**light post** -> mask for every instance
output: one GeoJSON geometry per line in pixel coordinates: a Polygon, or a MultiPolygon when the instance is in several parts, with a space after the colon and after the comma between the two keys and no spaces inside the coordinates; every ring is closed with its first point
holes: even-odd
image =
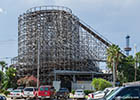
{"type": "Polygon", "coordinates": [[[136,48],[136,43],[134,46],[134,51],[135,55],[134,53],[135,57],[135,72],[134,81],[136,81],[137,71],[137,61],[136,48]]]}
{"type": "Polygon", "coordinates": [[[113,59],[113,87],[115,87],[116,82],[115,69],[115,59],[113,59]]]}
{"type": "Polygon", "coordinates": [[[137,80],[136,75],[137,77],[137,54],[136,56],[135,60],[136,58],[135,63],[135,76],[134,80],[136,81],[137,80]]]}
{"type": "Polygon", "coordinates": [[[38,52],[37,59],[38,57],[37,62],[37,88],[39,88],[39,78],[40,74],[39,76],[40,64],[40,46],[39,35],[38,37],[38,41],[37,39],[38,43],[38,52]]]}

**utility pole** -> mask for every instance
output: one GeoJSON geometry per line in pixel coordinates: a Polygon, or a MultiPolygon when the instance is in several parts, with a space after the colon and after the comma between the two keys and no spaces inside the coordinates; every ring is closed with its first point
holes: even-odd
{"type": "Polygon", "coordinates": [[[134,51],[135,63],[135,72],[134,81],[136,81],[137,71],[137,61],[136,48],[136,43],[134,46],[134,51]]]}
{"type": "Polygon", "coordinates": [[[38,37],[38,41],[37,39],[38,43],[38,54],[37,67],[37,88],[39,88],[39,78],[40,74],[39,76],[40,64],[40,46],[39,35],[38,37]]]}
{"type": "Polygon", "coordinates": [[[116,76],[115,73],[116,75],[115,70],[115,59],[113,59],[113,87],[115,87],[116,81],[116,76]]]}

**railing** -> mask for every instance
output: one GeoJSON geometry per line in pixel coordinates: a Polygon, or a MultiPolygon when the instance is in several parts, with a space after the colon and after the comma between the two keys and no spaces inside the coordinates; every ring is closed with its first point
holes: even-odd
{"type": "MultiPolygon", "coordinates": [[[[106,38],[94,29],[86,23],[80,19],[79,18],[79,23],[81,23],[83,25],[95,34],[101,39],[106,43],[104,44],[110,44],[106,46],[108,46],[114,44],[106,38]]],[[[125,51],[124,50],[120,50],[121,53],[125,56],[126,56],[125,53],[125,51]]]]}
{"type": "Polygon", "coordinates": [[[63,10],[72,14],[72,10],[66,7],[62,6],[53,6],[49,5],[51,6],[40,6],[31,8],[26,11],[26,13],[29,13],[37,11],[46,10],[63,10]]]}
{"type": "Polygon", "coordinates": [[[106,38],[94,29],[86,23],[80,19],[79,18],[79,22],[86,26],[88,28],[93,32],[99,36],[101,38],[107,42],[111,45],[114,44],[106,38]]]}

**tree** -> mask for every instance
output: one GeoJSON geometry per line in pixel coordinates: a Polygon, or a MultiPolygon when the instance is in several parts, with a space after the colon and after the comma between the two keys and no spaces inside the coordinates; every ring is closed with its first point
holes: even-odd
{"type": "Polygon", "coordinates": [[[12,87],[16,87],[16,82],[15,84],[16,80],[16,69],[12,68],[14,67],[10,67],[6,70],[5,74],[2,86],[3,86],[4,90],[5,89],[12,87]]]}
{"type": "Polygon", "coordinates": [[[103,90],[108,87],[111,87],[112,85],[110,82],[105,80],[101,78],[94,78],[91,84],[92,84],[92,86],[97,90],[95,91],[103,90]]]}
{"type": "Polygon", "coordinates": [[[115,75],[117,80],[117,68],[122,56],[121,52],[120,54],[120,49],[118,45],[113,44],[108,48],[107,49],[107,61],[108,69],[109,67],[112,71],[113,73],[113,64],[115,64],[115,75]]]}
{"type": "Polygon", "coordinates": [[[2,87],[3,77],[4,79],[4,74],[1,70],[0,73],[0,88],[2,87]]]}
{"type": "Polygon", "coordinates": [[[26,76],[17,80],[17,84],[21,86],[26,86],[26,84],[28,80],[28,76],[26,76]]]}
{"type": "Polygon", "coordinates": [[[124,57],[122,58],[122,62],[120,63],[118,67],[119,75],[118,77],[120,82],[123,83],[128,82],[132,82],[136,80],[134,80],[135,72],[135,63],[137,62],[137,66],[136,70],[137,72],[137,76],[136,77],[137,81],[140,81],[140,75],[139,77],[140,71],[140,52],[137,52],[136,55],[136,57],[130,56],[124,57]],[[137,60],[136,59],[137,57],[137,60]]]}
{"type": "Polygon", "coordinates": [[[25,76],[24,78],[20,78],[17,82],[18,85],[27,86],[36,86],[37,84],[37,78],[32,75],[30,76],[25,76]]]}
{"type": "Polygon", "coordinates": [[[138,67],[140,67],[140,52],[137,52],[136,54],[138,67]]]}
{"type": "Polygon", "coordinates": [[[135,75],[136,80],[134,81],[139,81],[140,79],[140,75],[139,77],[140,71],[140,52],[137,52],[135,58],[136,69],[135,67],[136,74],[135,72],[136,76],[135,75]]]}
{"type": "Polygon", "coordinates": [[[118,70],[119,74],[118,79],[121,83],[130,82],[134,81],[134,76],[135,72],[134,74],[135,70],[134,66],[135,62],[135,58],[134,60],[133,56],[127,56],[129,57],[124,57],[120,60],[122,60],[119,65],[118,68],[118,70]]]}
{"type": "Polygon", "coordinates": [[[2,73],[3,71],[6,66],[7,65],[5,61],[0,61],[0,65],[2,69],[2,73]]]}

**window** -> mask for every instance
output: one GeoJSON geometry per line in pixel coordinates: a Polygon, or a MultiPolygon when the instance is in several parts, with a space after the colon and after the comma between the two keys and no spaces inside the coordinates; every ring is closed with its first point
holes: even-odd
{"type": "Polygon", "coordinates": [[[62,88],[58,90],[60,91],[58,92],[69,92],[67,88],[62,88]]]}
{"type": "Polygon", "coordinates": [[[33,91],[33,88],[25,88],[24,91],[33,91]]]}
{"type": "Polygon", "coordinates": [[[48,91],[48,87],[40,87],[40,91],[48,91]]]}
{"type": "Polygon", "coordinates": [[[15,90],[12,92],[22,92],[19,90],[15,90]]]}
{"type": "Polygon", "coordinates": [[[48,91],[48,87],[45,87],[45,91],[48,91]]]}
{"type": "Polygon", "coordinates": [[[136,98],[134,99],[139,98],[139,88],[135,87],[128,87],[130,88],[125,88],[121,91],[120,91],[116,97],[120,97],[121,99],[130,98],[136,98]]]}
{"type": "Polygon", "coordinates": [[[105,97],[106,99],[107,100],[112,100],[112,99],[114,96],[115,95],[119,93],[119,90],[120,92],[123,88],[124,87],[119,87],[121,88],[118,88],[109,94],[105,97]]]}
{"type": "Polygon", "coordinates": [[[44,90],[43,87],[40,87],[40,91],[43,91],[44,90]]]}

